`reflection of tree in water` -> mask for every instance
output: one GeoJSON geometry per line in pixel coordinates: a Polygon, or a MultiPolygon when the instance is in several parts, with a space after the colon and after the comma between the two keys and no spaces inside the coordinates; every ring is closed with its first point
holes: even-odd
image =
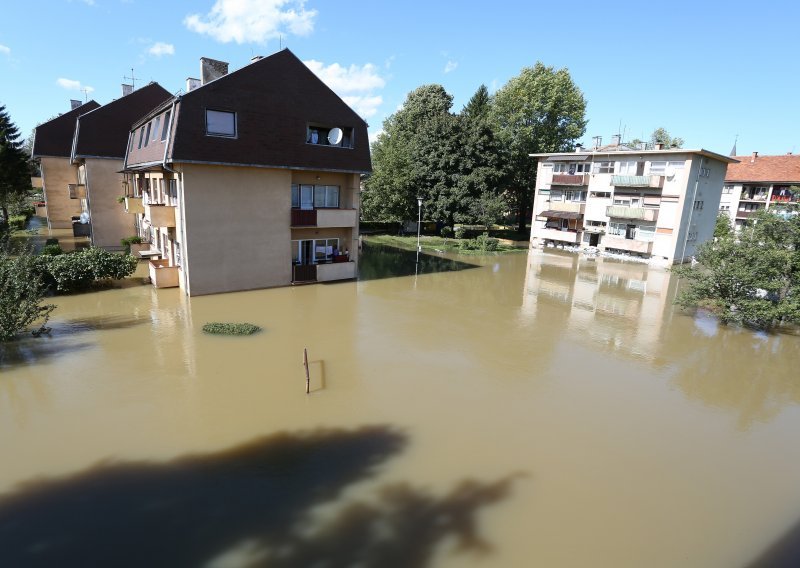
{"type": "Polygon", "coordinates": [[[365,243],[359,261],[359,280],[371,280],[440,272],[455,271],[476,267],[475,265],[451,259],[435,256],[425,253],[419,254],[419,265],[417,266],[417,255],[416,251],[410,251],[390,246],[365,243]]]}
{"type": "Polygon", "coordinates": [[[374,476],[378,467],[402,449],[407,440],[389,427],[365,427],[354,431],[323,429],[310,432],[273,435],[236,448],[212,454],[179,458],[165,463],[102,463],[87,471],[61,479],[28,482],[15,491],[0,497],[0,566],[198,566],[215,559],[233,561],[234,565],[325,566],[425,566],[438,543],[453,537],[464,551],[488,552],[489,548],[476,529],[476,516],[480,509],[507,496],[512,477],[493,483],[463,482],[445,496],[437,496],[405,484],[386,487],[375,502],[346,505],[337,516],[317,522],[312,520],[312,509],[335,501],[348,486],[374,476]]]}
{"type": "Polygon", "coordinates": [[[749,331],[722,327],[717,334],[695,333],[689,342],[685,336],[680,343],[683,347],[682,352],[674,349],[675,361],[681,361],[679,372],[676,378],[677,384],[688,397],[700,400],[709,405],[736,410],[738,416],[737,424],[743,431],[748,429],[756,422],[767,422],[777,416],[786,405],[800,405],[800,382],[795,364],[800,354],[800,344],[797,337],[786,335],[759,336],[749,331]]]}

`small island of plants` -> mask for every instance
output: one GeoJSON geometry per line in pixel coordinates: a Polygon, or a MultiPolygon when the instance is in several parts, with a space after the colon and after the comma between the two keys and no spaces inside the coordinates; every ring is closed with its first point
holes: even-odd
{"type": "Polygon", "coordinates": [[[205,333],[221,335],[251,335],[261,330],[261,327],[250,323],[237,323],[211,322],[203,325],[202,329],[205,333]]]}

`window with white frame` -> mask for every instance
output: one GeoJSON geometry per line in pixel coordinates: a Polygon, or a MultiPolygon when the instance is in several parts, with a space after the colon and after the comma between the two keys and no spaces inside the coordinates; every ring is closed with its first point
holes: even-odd
{"type": "Polygon", "coordinates": [[[636,175],[637,169],[637,161],[621,161],[618,166],[617,173],[620,175],[636,175]]]}
{"type": "Polygon", "coordinates": [[[727,184],[723,186],[723,190],[722,193],[725,194],[732,194],[734,190],[734,185],[727,184]]]}
{"type": "Polygon", "coordinates": [[[594,191],[590,192],[590,197],[597,198],[610,198],[611,194],[610,192],[600,191],[594,191]]]}
{"type": "Polygon", "coordinates": [[[664,175],[666,170],[667,165],[667,161],[650,161],[650,167],[649,171],[650,175],[664,175]]]}
{"type": "Polygon", "coordinates": [[[562,162],[554,164],[554,173],[575,175],[585,173],[589,173],[591,169],[591,164],[583,162],[578,163],[572,162],[573,163],[562,162]]]}
{"type": "Polygon", "coordinates": [[[159,129],[161,118],[159,115],[158,117],[156,117],[154,121],[154,125],[152,133],[152,139],[153,141],[157,140],[159,131],[159,129]]]}
{"type": "Polygon", "coordinates": [[[610,235],[619,236],[625,236],[627,229],[627,224],[623,223],[613,222],[609,222],[608,227],[608,231],[610,235]]]}
{"type": "Polygon", "coordinates": [[[164,141],[166,139],[168,131],[168,127],[171,114],[171,111],[167,111],[164,116],[164,120],[161,137],[161,141],[164,141]]]}
{"type": "Polygon", "coordinates": [[[655,225],[641,225],[637,227],[635,237],[638,240],[646,242],[653,242],[655,235],[655,225]]]}
{"type": "Polygon", "coordinates": [[[666,164],[668,164],[668,168],[677,169],[683,169],[685,166],[685,161],[681,160],[679,161],[670,161],[666,164]]]}
{"type": "Polygon", "coordinates": [[[145,128],[143,125],[139,131],[139,137],[137,149],[141,149],[143,141],[145,128]]]}
{"type": "Polygon", "coordinates": [[[338,208],[340,203],[340,187],[332,185],[323,185],[291,184],[291,207],[303,209],[328,208],[338,208]]]}
{"type": "Polygon", "coordinates": [[[206,109],[206,134],[211,136],[232,137],[236,137],[237,133],[236,114],[235,112],[206,109]]]}
{"type": "Polygon", "coordinates": [[[594,173],[603,174],[614,174],[614,161],[600,161],[594,163],[594,173]]]}
{"type": "Polygon", "coordinates": [[[580,202],[585,201],[585,192],[581,191],[568,190],[564,192],[564,201],[580,202]]]}

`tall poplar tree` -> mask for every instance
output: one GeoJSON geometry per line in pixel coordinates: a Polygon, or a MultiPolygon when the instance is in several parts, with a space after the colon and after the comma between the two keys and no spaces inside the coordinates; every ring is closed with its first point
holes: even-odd
{"type": "Polygon", "coordinates": [[[0,212],[3,216],[0,220],[0,229],[6,229],[8,225],[10,204],[16,201],[31,188],[28,158],[22,147],[19,131],[10,118],[4,105],[0,105],[0,212]]]}

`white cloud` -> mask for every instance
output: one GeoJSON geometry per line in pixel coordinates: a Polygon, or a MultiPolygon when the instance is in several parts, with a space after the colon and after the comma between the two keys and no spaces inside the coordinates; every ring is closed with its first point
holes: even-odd
{"type": "Polygon", "coordinates": [[[0,44],[0,53],[7,55],[10,55],[11,51],[12,50],[8,47],[4,45],[0,44]]]}
{"type": "Polygon", "coordinates": [[[64,78],[58,78],[56,82],[58,85],[67,90],[84,91],[87,93],[92,93],[95,89],[90,86],[82,85],[80,81],[64,78]]]}
{"type": "Polygon", "coordinates": [[[382,136],[384,132],[383,131],[382,129],[375,132],[369,132],[368,135],[369,140],[370,144],[371,144],[378,140],[378,138],[382,136]]]}
{"type": "Polygon", "coordinates": [[[148,53],[156,57],[160,57],[164,55],[174,55],[175,52],[174,45],[162,42],[156,42],[148,49],[148,53]]]}
{"type": "Polygon", "coordinates": [[[312,33],[317,10],[305,10],[305,0],[217,0],[209,12],[205,15],[193,14],[187,16],[183,23],[189,30],[208,35],[222,43],[234,41],[239,44],[251,42],[264,43],[271,39],[276,39],[282,34],[291,33],[295,35],[304,36],[312,33]]]}
{"type": "Polygon", "coordinates": [[[450,73],[450,72],[455,70],[458,66],[458,62],[452,60],[448,60],[447,64],[445,65],[444,72],[445,74],[450,73]]]}
{"type": "Polygon", "coordinates": [[[378,69],[375,65],[368,63],[362,66],[352,65],[345,67],[335,63],[326,66],[324,63],[314,60],[304,62],[311,70],[363,118],[373,116],[383,101],[382,96],[374,92],[385,87],[385,80],[378,74],[378,69]]]}

